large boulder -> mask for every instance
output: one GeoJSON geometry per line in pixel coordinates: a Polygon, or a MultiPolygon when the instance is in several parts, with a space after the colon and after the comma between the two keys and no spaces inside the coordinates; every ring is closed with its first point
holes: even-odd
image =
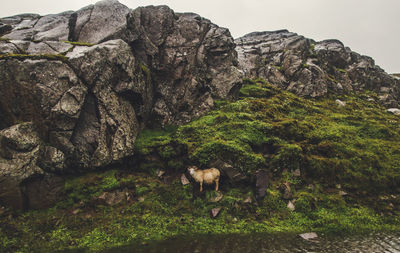
{"type": "Polygon", "coordinates": [[[73,157],[79,167],[91,168],[104,166],[133,154],[133,149],[136,136],[140,128],[139,121],[146,118],[151,108],[152,102],[152,88],[151,83],[146,82],[146,74],[142,70],[132,53],[128,44],[121,40],[111,40],[92,47],[76,47],[72,52],[68,53],[69,63],[83,82],[88,90],[81,108],[81,112],[74,128],[70,130],[70,135],[56,133],[53,140],[63,146],[60,150],[67,150],[69,154],[73,153],[73,157]]]}
{"type": "Polygon", "coordinates": [[[251,33],[235,40],[239,59],[239,65],[249,78],[261,77],[281,88],[286,89],[304,97],[320,97],[332,93],[342,93],[365,90],[372,90],[379,94],[383,104],[389,107],[397,107],[400,93],[400,81],[394,77],[384,72],[370,57],[364,56],[352,51],[337,40],[326,40],[318,42],[285,30],[270,32],[259,32],[251,33]]]}
{"type": "Polygon", "coordinates": [[[126,16],[130,11],[130,9],[116,0],[102,0],[93,5],[85,7],[72,14],[69,23],[70,32],[69,30],[68,40],[92,43],[99,43],[111,39],[120,38],[121,34],[126,31],[126,25],[127,21],[126,16]]]}
{"type": "Polygon", "coordinates": [[[38,166],[38,162],[40,155],[40,150],[43,146],[38,134],[34,128],[34,124],[30,123],[21,123],[0,131],[0,204],[12,207],[16,209],[35,208],[47,207],[54,203],[62,191],[64,186],[62,178],[52,175],[47,173],[38,166]],[[37,187],[35,191],[31,190],[32,184],[45,185],[45,191],[41,190],[44,187],[37,187]]]}
{"type": "MultiPolygon", "coordinates": [[[[0,61],[0,85],[1,89],[0,116],[4,119],[1,123],[1,128],[9,127],[20,121],[33,121],[40,131],[40,137],[51,145],[41,153],[55,161],[66,159],[67,167],[84,168],[102,167],[133,154],[133,146],[141,119],[145,119],[150,112],[152,104],[152,86],[127,44],[121,40],[112,40],[91,47],[85,46],[77,46],[70,49],[65,60],[32,60],[8,59],[0,61]]],[[[65,169],[62,165],[54,165],[51,161],[49,165],[44,163],[44,167],[53,171],[65,169]]]]}
{"type": "Polygon", "coordinates": [[[150,68],[155,86],[154,103],[152,118],[155,123],[168,124],[179,124],[186,123],[194,117],[202,115],[212,107],[214,98],[227,98],[241,82],[242,75],[236,66],[237,60],[234,41],[227,29],[221,28],[196,14],[190,13],[175,13],[166,6],[150,6],[137,8],[127,15],[128,32],[125,37],[130,41],[134,53],[150,68]]]}

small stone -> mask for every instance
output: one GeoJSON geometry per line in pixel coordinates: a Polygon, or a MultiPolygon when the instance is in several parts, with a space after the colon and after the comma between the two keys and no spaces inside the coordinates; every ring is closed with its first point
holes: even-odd
{"type": "Polygon", "coordinates": [[[338,99],[336,99],[335,102],[341,107],[342,107],[346,106],[346,102],[342,101],[338,99]]]}
{"type": "Polygon", "coordinates": [[[348,193],[344,191],[340,190],[342,191],[339,191],[339,195],[341,196],[345,196],[349,194],[348,193]]]}
{"type": "Polygon", "coordinates": [[[244,203],[252,203],[252,199],[249,195],[243,202],[244,203]]]}
{"type": "Polygon", "coordinates": [[[182,185],[186,185],[190,183],[185,174],[182,174],[180,180],[181,178],[181,181],[182,185]]]}
{"type": "Polygon", "coordinates": [[[288,200],[292,199],[292,193],[291,189],[290,184],[289,182],[287,182],[283,183],[280,187],[280,190],[283,195],[282,196],[283,199],[288,200]]]}
{"type": "Polygon", "coordinates": [[[299,177],[300,177],[301,173],[300,169],[297,169],[292,172],[294,176],[299,177]]]}
{"type": "Polygon", "coordinates": [[[219,192],[215,192],[216,196],[215,196],[211,198],[210,197],[210,202],[216,202],[220,201],[223,197],[223,194],[219,192]]]}
{"type": "Polygon", "coordinates": [[[211,209],[211,217],[213,218],[217,217],[220,212],[222,208],[220,207],[215,208],[211,209]]]}
{"type": "Polygon", "coordinates": [[[387,111],[396,115],[400,115],[400,109],[398,108],[390,108],[388,109],[387,110],[387,111]]]}
{"type": "Polygon", "coordinates": [[[161,170],[159,170],[157,171],[157,175],[160,179],[165,173],[165,171],[161,170]]]}
{"type": "Polygon", "coordinates": [[[305,240],[310,241],[310,240],[314,240],[318,238],[318,235],[314,232],[309,232],[311,233],[307,233],[299,234],[299,236],[305,240]]]}
{"type": "Polygon", "coordinates": [[[263,169],[262,170],[258,170],[256,173],[256,187],[255,185],[256,191],[256,198],[257,200],[261,200],[265,197],[266,193],[266,189],[268,188],[270,181],[269,175],[267,170],[263,169]]]}
{"type": "Polygon", "coordinates": [[[295,209],[295,207],[292,201],[289,201],[287,205],[287,208],[292,211],[296,210],[295,209]]]}

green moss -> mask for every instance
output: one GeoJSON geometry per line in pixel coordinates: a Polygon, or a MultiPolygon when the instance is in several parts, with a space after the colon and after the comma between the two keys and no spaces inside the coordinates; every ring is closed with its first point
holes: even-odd
{"type": "Polygon", "coordinates": [[[346,73],[345,74],[348,72],[344,69],[338,68],[336,68],[336,70],[342,73],[346,73]]]}
{"type": "Polygon", "coordinates": [[[9,41],[11,40],[3,37],[0,37],[0,42],[3,41],[7,43],[11,42],[9,41]]]}
{"type": "Polygon", "coordinates": [[[75,46],[86,46],[90,47],[96,45],[96,44],[84,42],[79,42],[65,41],[61,41],[75,46]]]}
{"type": "Polygon", "coordinates": [[[61,54],[43,54],[37,55],[19,54],[2,54],[4,55],[0,55],[0,60],[5,59],[13,59],[24,60],[26,59],[39,60],[43,59],[50,60],[67,61],[68,59],[67,57],[61,54]]]}
{"type": "Polygon", "coordinates": [[[150,76],[150,71],[148,67],[144,64],[140,63],[142,64],[139,64],[140,67],[142,71],[146,76],[148,79],[150,76]]]}

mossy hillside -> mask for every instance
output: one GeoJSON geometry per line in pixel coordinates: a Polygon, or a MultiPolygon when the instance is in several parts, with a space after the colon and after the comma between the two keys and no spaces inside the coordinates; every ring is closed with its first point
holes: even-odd
{"type": "Polygon", "coordinates": [[[400,130],[398,129],[399,117],[387,112],[385,108],[379,105],[376,94],[367,93],[340,96],[339,98],[348,104],[342,108],[334,101],[336,97],[315,100],[303,99],[292,94],[278,89],[263,82],[249,80],[241,90],[242,99],[231,103],[219,103],[218,108],[206,115],[184,126],[179,127],[174,134],[169,133],[169,138],[187,146],[190,161],[206,168],[214,161],[219,159],[229,162],[244,173],[251,174],[257,169],[264,168],[280,173],[285,170],[293,171],[297,169],[301,170],[304,183],[320,182],[330,187],[340,184],[349,191],[370,193],[397,192],[400,179],[400,130]]]}
{"type": "Polygon", "coordinates": [[[129,244],[145,244],[175,236],[203,234],[305,232],[314,231],[322,233],[360,233],[381,230],[400,230],[398,179],[399,146],[398,116],[390,114],[376,102],[366,100],[378,100],[375,94],[367,93],[338,97],[348,105],[341,107],[334,102],[336,97],[317,100],[307,100],[273,87],[260,80],[247,80],[241,91],[241,98],[236,102],[218,101],[215,110],[185,126],[173,127],[162,130],[145,130],[138,136],[136,144],[136,156],[131,166],[125,169],[92,173],[67,180],[64,199],[51,209],[14,214],[7,212],[0,217],[0,246],[8,251],[37,252],[82,248],[92,251],[101,251],[106,248],[129,244]],[[250,177],[259,168],[270,170],[273,176],[264,199],[257,202],[254,197],[252,185],[228,183],[227,177],[222,177],[221,186],[222,199],[213,203],[216,196],[212,186],[207,188],[204,194],[198,194],[198,184],[192,183],[183,187],[178,178],[188,164],[194,164],[206,167],[216,159],[224,160],[250,177]],[[96,201],[100,194],[127,188],[132,194],[132,198],[114,206],[106,206],[96,201]],[[290,184],[295,211],[289,210],[280,187],[284,184],[290,184]],[[168,185],[153,172],[162,169],[176,176],[168,185]],[[215,218],[211,218],[210,209],[221,206],[221,213],[215,218]],[[292,172],[300,169],[301,175],[297,176],[292,172]]]}
{"type": "MultiPolygon", "coordinates": [[[[277,188],[280,182],[273,182],[264,200],[257,203],[254,199],[251,187],[233,188],[226,184],[221,185],[223,197],[219,202],[213,202],[217,194],[208,188],[203,195],[198,195],[198,188],[191,184],[183,186],[178,179],[167,185],[160,179],[146,173],[139,173],[128,170],[113,170],[105,172],[92,173],[76,178],[71,178],[66,181],[66,198],[55,207],[47,210],[31,211],[23,213],[7,213],[1,216],[0,231],[0,247],[6,251],[19,252],[46,252],[70,249],[84,249],[84,251],[101,251],[105,249],[130,244],[136,244],[140,247],[153,242],[177,236],[195,236],[199,234],[262,233],[278,233],[283,232],[298,233],[312,231],[323,233],[358,233],[382,230],[399,230],[400,220],[395,216],[380,217],[371,208],[347,205],[345,199],[336,193],[324,193],[320,186],[296,192],[296,211],[290,211],[277,188]],[[102,205],[95,201],[102,192],[124,188],[132,186],[134,193],[132,199],[113,206],[102,205]],[[210,210],[216,207],[222,207],[220,214],[215,218],[211,218],[210,210]]],[[[295,183],[296,179],[287,172],[282,179],[295,183]]]]}

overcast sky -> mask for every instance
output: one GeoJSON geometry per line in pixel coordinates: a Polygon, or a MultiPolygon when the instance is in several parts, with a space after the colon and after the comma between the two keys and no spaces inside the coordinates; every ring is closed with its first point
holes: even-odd
{"type": "MultiPolygon", "coordinates": [[[[166,4],[177,12],[195,12],[221,26],[229,28],[235,38],[254,31],[269,31],[281,29],[287,29],[315,40],[332,39],[338,39],[355,51],[373,57],[378,65],[390,73],[400,73],[400,0],[119,0],[130,8],[141,6],[166,4]]],[[[1,5],[0,17],[8,16],[23,13],[53,14],[68,10],[77,10],[84,6],[97,2],[93,0],[70,0],[66,1],[44,0],[13,0],[1,5]]]]}

